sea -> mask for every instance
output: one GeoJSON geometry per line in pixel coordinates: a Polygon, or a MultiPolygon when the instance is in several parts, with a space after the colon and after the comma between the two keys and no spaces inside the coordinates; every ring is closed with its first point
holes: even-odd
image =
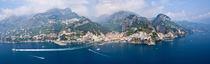
{"type": "Polygon", "coordinates": [[[195,32],[195,33],[188,35],[184,37],[175,39],[174,41],[168,42],[156,42],[156,45],[152,46],[146,45],[133,44],[116,42],[102,45],[96,45],[81,43],[80,44],[76,43],[69,43],[68,46],[60,46],[56,44],[49,42],[43,42],[33,43],[35,42],[27,43],[7,43],[1,42],[0,45],[0,64],[210,64],[210,33],[208,32],[195,32]]]}

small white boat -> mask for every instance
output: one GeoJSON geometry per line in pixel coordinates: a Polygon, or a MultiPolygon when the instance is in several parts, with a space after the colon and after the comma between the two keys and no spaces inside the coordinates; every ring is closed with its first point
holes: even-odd
{"type": "Polygon", "coordinates": [[[95,49],[98,51],[101,49],[99,48],[95,49]]]}

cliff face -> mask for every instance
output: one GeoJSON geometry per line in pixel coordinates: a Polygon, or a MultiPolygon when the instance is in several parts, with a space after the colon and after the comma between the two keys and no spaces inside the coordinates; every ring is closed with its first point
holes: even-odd
{"type": "Polygon", "coordinates": [[[115,13],[114,13],[111,15],[106,16],[106,19],[100,19],[98,20],[99,24],[100,24],[105,27],[108,28],[109,28],[110,31],[114,31],[121,32],[122,30],[121,26],[125,18],[129,16],[130,15],[134,14],[134,13],[126,11],[120,11],[115,13]]]}
{"type": "Polygon", "coordinates": [[[122,25],[122,31],[124,31],[132,27],[133,24],[141,22],[139,20],[138,22],[138,17],[134,15],[130,15],[123,20],[121,21],[123,21],[121,27],[122,25]]]}
{"type": "MultiPolygon", "coordinates": [[[[139,15],[132,14],[121,16],[121,15],[124,15],[121,13],[115,13],[115,15],[118,14],[119,16],[114,16],[114,18],[117,18],[117,21],[120,17],[120,22],[118,21],[120,26],[116,27],[122,31],[118,31],[123,33],[124,37],[127,37],[123,40],[127,40],[133,43],[141,43],[146,44],[144,43],[150,44],[154,44],[151,42],[158,41],[171,41],[175,38],[184,36],[189,33],[189,31],[182,27],[170,20],[172,19],[166,15],[162,14],[157,15],[157,16],[153,21],[149,21],[147,18],[138,16],[139,15]],[[148,36],[146,37],[137,37],[140,36],[143,35],[148,36]],[[137,36],[134,35],[138,35],[139,36],[137,36]],[[132,36],[136,36],[135,37],[134,37],[132,36]]],[[[112,25],[113,24],[112,21],[110,21],[112,25]]],[[[116,19],[114,19],[116,23],[116,19]]],[[[115,27],[111,27],[114,28],[116,28],[115,27]]]]}
{"type": "Polygon", "coordinates": [[[93,22],[87,18],[83,17],[82,16],[78,22],[75,22],[69,25],[69,28],[71,28],[73,32],[74,31],[82,31],[83,33],[84,34],[88,32],[88,31],[94,34],[99,35],[101,34],[99,33],[106,33],[106,29],[100,25],[94,22],[93,22]]]}
{"type": "Polygon", "coordinates": [[[183,36],[189,32],[183,27],[182,27],[179,25],[171,21],[171,18],[163,14],[159,14],[153,21],[152,24],[156,31],[156,32],[166,34],[172,33],[173,34],[176,36],[183,36]]]}
{"type": "Polygon", "coordinates": [[[142,20],[143,19],[140,19],[144,17],[139,17],[135,15],[131,15],[127,17],[126,17],[121,26],[122,26],[122,31],[131,30],[129,29],[135,28],[136,31],[143,31],[147,32],[145,31],[152,32],[153,30],[153,28],[150,22],[148,22],[150,21],[146,19],[146,18],[142,20]]]}

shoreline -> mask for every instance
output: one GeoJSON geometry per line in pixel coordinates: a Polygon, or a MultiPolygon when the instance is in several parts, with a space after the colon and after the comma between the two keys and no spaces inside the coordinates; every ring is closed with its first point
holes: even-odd
{"type": "Polygon", "coordinates": [[[104,41],[49,41],[51,40],[45,41],[37,41],[39,40],[33,41],[23,41],[17,42],[5,41],[1,41],[0,39],[0,43],[34,43],[45,42],[49,42],[57,44],[61,46],[64,46],[68,44],[66,43],[75,43],[73,42],[82,43],[96,43],[98,45],[102,45],[110,43],[117,43],[115,42],[120,43],[124,43],[139,44],[154,45],[156,45],[156,42],[160,42],[161,41],[166,42],[170,42],[180,38],[182,37],[176,37],[171,40],[166,40],[168,39],[164,40],[155,40],[150,42],[144,43],[146,42],[141,42],[139,41],[140,42],[136,41],[120,40],[116,40],[104,41]]]}
{"type": "MultiPolygon", "coordinates": [[[[136,43],[131,43],[132,42],[126,41],[126,40],[116,40],[116,41],[22,41],[22,42],[9,42],[9,41],[0,41],[0,43],[39,43],[39,42],[49,42],[49,43],[54,43],[58,45],[63,46],[67,45],[67,43],[74,43],[74,42],[78,42],[78,43],[94,43],[98,45],[105,45],[105,44],[109,44],[109,43],[131,43],[131,44],[145,44],[145,43],[138,43],[137,41],[136,43]]],[[[153,45],[153,44],[146,44],[146,45],[153,45]]],[[[155,43],[155,42],[154,43],[155,43]]],[[[154,45],[155,45],[155,44],[154,45]]]]}

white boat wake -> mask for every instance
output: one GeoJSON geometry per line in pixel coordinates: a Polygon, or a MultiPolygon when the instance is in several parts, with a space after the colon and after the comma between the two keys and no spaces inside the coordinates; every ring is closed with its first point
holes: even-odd
{"type": "Polygon", "coordinates": [[[100,53],[95,51],[91,49],[88,49],[88,51],[89,51],[102,56],[108,57],[110,56],[100,53]]]}
{"type": "Polygon", "coordinates": [[[43,57],[37,56],[31,56],[42,60],[46,58],[43,57]]]}
{"type": "Polygon", "coordinates": [[[35,52],[38,51],[36,52],[41,51],[64,51],[73,50],[85,48],[92,46],[94,45],[92,44],[90,45],[81,47],[67,48],[53,49],[12,49],[12,51],[24,51],[35,52]]]}

